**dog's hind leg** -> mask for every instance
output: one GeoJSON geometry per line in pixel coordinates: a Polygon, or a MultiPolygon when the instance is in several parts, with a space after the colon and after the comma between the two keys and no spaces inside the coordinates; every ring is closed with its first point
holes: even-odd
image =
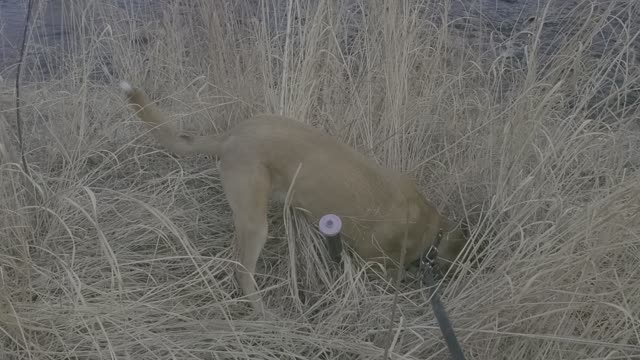
{"type": "Polygon", "coordinates": [[[239,265],[235,272],[237,282],[244,295],[248,297],[254,310],[266,315],[265,309],[253,278],[258,258],[266,242],[268,229],[267,214],[269,197],[271,186],[267,169],[260,164],[249,164],[241,162],[229,163],[222,162],[221,167],[223,188],[233,213],[235,228],[235,243],[239,265]]]}

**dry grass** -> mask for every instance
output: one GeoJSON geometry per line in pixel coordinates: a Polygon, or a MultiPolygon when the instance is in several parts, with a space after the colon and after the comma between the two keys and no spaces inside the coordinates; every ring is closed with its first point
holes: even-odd
{"type": "MultiPolygon", "coordinates": [[[[573,30],[554,40],[556,52],[542,57],[536,22],[525,42],[528,58],[516,59],[512,48],[494,57],[480,43],[484,29],[467,30],[472,39],[465,42],[460,29],[443,26],[439,8],[419,12],[402,2],[350,7],[339,1],[321,1],[317,7],[304,7],[304,1],[285,1],[278,11],[271,2],[245,0],[230,6],[202,0],[171,6],[159,21],[140,22],[111,2],[72,1],[70,19],[78,25],[78,43],[48,78],[38,77],[52,52],[30,65],[23,91],[26,148],[32,176],[27,179],[21,171],[11,136],[3,132],[0,171],[0,356],[4,359],[295,359],[381,359],[388,340],[388,327],[395,291],[384,280],[368,276],[358,258],[340,274],[330,272],[317,234],[300,218],[273,207],[271,239],[260,261],[259,282],[268,306],[281,320],[268,322],[249,318],[232,277],[230,242],[233,235],[230,214],[211,160],[199,156],[178,160],[158,147],[125,107],[116,85],[122,78],[142,87],[186,129],[214,133],[260,110],[295,115],[353,145],[382,164],[416,175],[429,198],[450,217],[468,220],[472,235],[464,268],[442,288],[443,298],[468,359],[628,359],[640,357],[640,159],[638,121],[639,67],[632,44],[638,41],[631,22],[638,18],[637,4],[580,14],[581,23],[566,23],[573,30]],[[626,31],[603,57],[593,58],[587,49],[600,30],[613,26],[626,31]]],[[[446,359],[448,355],[424,291],[415,282],[402,285],[390,354],[392,359],[446,359]]],[[[11,131],[14,119],[11,106],[12,84],[1,83],[3,126],[11,131]]]]}

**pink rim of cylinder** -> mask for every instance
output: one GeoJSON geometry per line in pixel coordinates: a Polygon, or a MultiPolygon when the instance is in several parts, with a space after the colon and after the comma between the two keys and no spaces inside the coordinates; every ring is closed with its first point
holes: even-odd
{"type": "Polygon", "coordinates": [[[319,228],[323,235],[332,237],[337,235],[340,233],[342,225],[341,219],[337,215],[331,214],[327,214],[322,217],[319,222],[319,228]]]}

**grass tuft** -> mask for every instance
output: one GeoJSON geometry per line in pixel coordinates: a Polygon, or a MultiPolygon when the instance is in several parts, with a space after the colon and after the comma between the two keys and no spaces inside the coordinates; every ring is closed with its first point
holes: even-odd
{"type": "Polygon", "coordinates": [[[319,236],[303,218],[274,206],[271,210],[270,240],[259,261],[258,283],[276,320],[264,321],[249,317],[233,278],[232,223],[214,162],[202,155],[179,159],[160,148],[127,108],[117,84],[123,79],[146,90],[181,128],[200,133],[220,132],[256,112],[275,112],[297,117],[345,141],[383,165],[414,175],[427,197],[450,217],[468,224],[471,237],[462,269],[441,287],[442,297],[468,359],[630,359],[640,356],[640,150],[637,4],[621,1],[595,2],[573,13],[551,40],[540,36],[551,23],[552,8],[501,38],[490,28],[478,22],[454,23],[443,6],[410,2],[289,1],[173,2],[161,11],[144,1],[140,12],[109,1],[65,1],[65,19],[75,29],[76,39],[62,52],[29,44],[21,95],[25,149],[31,174],[27,177],[20,167],[15,138],[14,89],[8,71],[0,73],[0,354],[2,358],[57,359],[75,358],[188,359],[380,359],[389,343],[391,359],[443,359],[449,356],[423,290],[416,279],[400,284],[394,328],[388,331],[396,289],[382,279],[369,274],[360,258],[349,258],[343,271],[333,273],[319,236]],[[154,10],[159,16],[144,20],[133,15],[154,10]],[[604,32],[617,32],[616,42],[601,40],[604,32]]]}

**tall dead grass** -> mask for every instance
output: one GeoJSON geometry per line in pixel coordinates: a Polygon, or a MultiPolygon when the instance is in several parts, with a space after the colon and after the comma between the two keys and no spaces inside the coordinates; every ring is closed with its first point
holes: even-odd
{"type": "MultiPolygon", "coordinates": [[[[280,319],[266,322],[248,317],[232,276],[231,219],[212,160],[199,155],[179,160],[157,146],[126,108],[115,84],[123,78],[145,89],[183,128],[202,133],[220,131],[258,111],[288,114],[322,128],[385,165],[415,175],[425,193],[446,215],[469,223],[471,236],[463,268],[441,288],[443,300],[469,359],[627,359],[640,357],[640,210],[638,103],[639,68],[633,46],[638,34],[630,32],[638,15],[636,4],[586,9],[568,33],[558,34],[555,52],[544,56],[539,50],[544,17],[533,23],[523,44],[505,38],[503,52],[478,45],[492,29],[448,26],[446,6],[408,2],[294,1],[242,1],[225,4],[201,0],[169,5],[158,19],[141,21],[113,1],[93,2],[67,1],[69,21],[76,27],[77,41],[67,55],[45,53],[29,68],[37,74],[40,64],[56,60],[59,66],[23,85],[25,143],[32,176],[26,179],[12,146],[12,84],[2,83],[4,133],[0,155],[0,349],[3,358],[56,359],[68,358],[341,359],[382,359],[395,290],[382,279],[369,277],[362,262],[354,257],[342,273],[331,273],[318,236],[308,223],[274,206],[270,240],[260,259],[258,280],[268,306],[280,319]],[[623,34],[605,55],[595,59],[588,50],[599,31],[616,26],[623,34]]],[[[401,285],[390,353],[393,359],[445,359],[448,355],[424,291],[416,280],[401,285]]]]}

